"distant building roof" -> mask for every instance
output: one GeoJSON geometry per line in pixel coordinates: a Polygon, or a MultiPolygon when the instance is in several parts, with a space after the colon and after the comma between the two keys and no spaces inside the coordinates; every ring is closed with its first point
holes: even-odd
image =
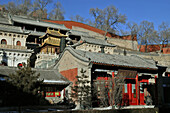
{"type": "Polygon", "coordinates": [[[167,67],[166,72],[170,73],[170,67],[167,67]]]}
{"type": "Polygon", "coordinates": [[[88,37],[82,36],[82,38],[80,38],[84,41],[86,42],[84,43],[94,44],[98,45],[102,45],[106,46],[115,47],[116,45],[111,44],[107,43],[107,41],[106,40],[98,39],[97,39],[93,37],[88,37]]]}
{"type": "MultiPolygon", "coordinates": [[[[46,84],[50,84],[65,85],[69,85],[70,83],[70,81],[69,81],[64,77],[57,71],[56,70],[40,69],[34,69],[36,68],[32,69],[36,71],[35,75],[36,74],[40,73],[40,77],[39,78],[40,80],[44,80],[44,82],[42,83],[46,84]]],[[[1,66],[0,67],[0,74],[1,78],[3,76],[7,76],[12,73],[15,73],[16,69],[17,70],[19,69],[15,67],[1,66]]]]}
{"type": "MultiPolygon", "coordinates": [[[[102,30],[91,26],[89,25],[78,22],[72,21],[65,21],[51,20],[44,20],[42,21],[48,22],[60,24],[64,24],[67,28],[72,29],[73,26],[83,28],[88,30],[91,31],[98,33],[102,35],[106,34],[104,33],[106,32],[102,30]]],[[[125,36],[121,36],[111,33],[108,32],[107,35],[108,37],[113,38],[117,38],[127,40],[132,40],[130,35],[125,36]]],[[[133,40],[137,41],[135,40],[137,40],[136,35],[133,40]]]]}
{"type": "Polygon", "coordinates": [[[9,23],[9,22],[7,18],[2,15],[0,15],[0,24],[12,25],[9,23]]]}
{"type": "Polygon", "coordinates": [[[90,36],[88,32],[84,32],[75,30],[71,30],[67,33],[70,35],[83,36],[90,36]]]}
{"type": "Polygon", "coordinates": [[[115,47],[116,45],[111,44],[107,43],[107,41],[106,40],[98,39],[93,37],[81,36],[81,40],[77,43],[72,46],[77,46],[82,44],[85,43],[98,45],[102,45],[111,47],[115,47]]]}
{"type": "Polygon", "coordinates": [[[18,33],[25,34],[29,34],[29,32],[25,31],[22,30],[21,27],[19,27],[7,25],[0,24],[0,31],[9,32],[18,33]]]}
{"type": "Polygon", "coordinates": [[[82,61],[91,63],[101,65],[119,66],[130,68],[149,69],[157,70],[158,68],[156,66],[155,62],[152,60],[147,59],[139,57],[140,56],[130,55],[132,56],[115,55],[108,54],[102,53],[100,53],[85,51],[73,49],[72,47],[67,47],[64,51],[60,57],[61,58],[65,51],[68,51],[74,56],[80,60],[82,60],[82,61]]]}
{"type": "Polygon", "coordinates": [[[28,35],[39,36],[37,37],[45,35],[45,32],[35,31],[27,30],[26,31],[31,33],[28,35]]]}
{"type": "Polygon", "coordinates": [[[33,25],[45,27],[55,28],[56,29],[69,30],[69,29],[64,26],[64,25],[51,23],[38,20],[32,19],[34,18],[29,18],[25,16],[20,17],[22,16],[11,16],[12,21],[20,23],[33,25]]]}

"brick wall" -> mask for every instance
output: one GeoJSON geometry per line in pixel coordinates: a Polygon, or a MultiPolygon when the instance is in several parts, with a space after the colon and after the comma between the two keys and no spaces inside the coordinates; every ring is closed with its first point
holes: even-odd
{"type": "Polygon", "coordinates": [[[163,48],[163,54],[170,54],[170,47],[168,48],[163,48]]]}
{"type": "Polygon", "coordinates": [[[78,74],[78,68],[76,68],[67,70],[59,72],[70,81],[73,82],[75,82],[76,78],[76,77],[78,74]]]}

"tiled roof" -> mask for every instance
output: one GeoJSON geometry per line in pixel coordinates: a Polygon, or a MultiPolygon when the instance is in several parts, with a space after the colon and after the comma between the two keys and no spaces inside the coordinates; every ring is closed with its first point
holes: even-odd
{"type": "MultiPolygon", "coordinates": [[[[34,69],[36,68],[32,69],[36,71],[35,75],[36,74],[40,73],[40,75],[39,79],[42,80],[44,79],[44,83],[47,84],[52,84],[65,85],[69,85],[70,81],[69,81],[64,77],[57,71],[56,70],[40,69],[34,69]]],[[[19,68],[14,67],[2,66],[0,66],[0,76],[7,76],[12,73],[16,73],[14,72],[19,68]]]]}
{"type": "Polygon", "coordinates": [[[66,30],[70,30],[67,28],[63,25],[59,24],[56,24],[52,23],[54,24],[47,22],[41,21],[26,17],[12,16],[11,17],[14,22],[17,22],[27,24],[40,26],[44,27],[48,27],[52,28],[66,30]]]}
{"type": "Polygon", "coordinates": [[[7,18],[6,18],[1,15],[0,16],[0,23],[3,24],[10,25],[10,24],[7,18]]]}
{"type": "MultiPolygon", "coordinates": [[[[42,21],[48,22],[60,24],[64,24],[67,28],[72,29],[73,26],[82,28],[95,32],[100,34],[103,35],[105,34],[105,31],[102,30],[94,27],[90,26],[89,25],[78,22],[72,21],[64,21],[50,20],[44,20],[42,21]]],[[[119,36],[115,34],[109,33],[107,33],[107,36],[111,38],[118,38],[126,40],[132,40],[130,35],[124,36],[119,36]]],[[[137,39],[135,36],[134,40],[136,41],[137,39]]]]}
{"type": "Polygon", "coordinates": [[[75,30],[70,30],[68,33],[71,35],[84,36],[90,36],[88,32],[77,31],[75,30]]]}
{"type": "Polygon", "coordinates": [[[106,46],[115,47],[115,45],[107,43],[107,41],[106,40],[98,39],[97,39],[93,37],[87,37],[83,36],[80,38],[84,41],[86,42],[84,43],[94,44],[98,45],[102,45],[106,46]]]}
{"type": "Polygon", "coordinates": [[[28,34],[30,32],[24,31],[20,28],[22,27],[19,27],[7,25],[0,24],[0,31],[11,32],[17,33],[28,34]]]}
{"type": "MultiPolygon", "coordinates": [[[[63,55],[65,51],[68,51],[80,60],[84,61],[85,62],[94,63],[92,64],[106,65],[117,66],[121,66],[129,68],[135,68],[152,69],[157,69],[155,62],[152,60],[142,58],[138,56],[133,55],[131,56],[115,55],[108,54],[102,53],[91,52],[87,51],[77,50],[70,47],[68,47],[64,50],[63,55]]],[[[62,56],[61,54],[61,56],[60,59],[62,56]]]]}
{"type": "Polygon", "coordinates": [[[42,46],[45,44],[55,45],[56,46],[60,46],[60,39],[58,38],[48,36],[50,37],[46,38],[42,44],[42,46]]]}
{"type": "Polygon", "coordinates": [[[170,74],[170,68],[169,66],[166,70],[166,72],[169,72],[170,74]]]}
{"type": "Polygon", "coordinates": [[[71,46],[74,47],[80,45],[84,43],[92,44],[97,45],[102,45],[111,47],[115,47],[117,45],[110,44],[106,42],[108,41],[100,39],[93,38],[95,37],[91,37],[87,36],[89,37],[85,36],[81,36],[81,40],[77,43],[71,46]]]}
{"type": "MultiPolygon", "coordinates": [[[[61,33],[59,32],[61,31],[53,30],[55,29],[51,30],[47,28],[46,34],[48,34],[59,37],[66,37],[68,36],[61,33]]],[[[45,37],[43,36],[39,37],[41,38],[45,37]]]]}
{"type": "Polygon", "coordinates": [[[45,35],[45,32],[34,31],[28,30],[27,31],[31,33],[29,35],[37,36],[41,36],[45,35]]]}

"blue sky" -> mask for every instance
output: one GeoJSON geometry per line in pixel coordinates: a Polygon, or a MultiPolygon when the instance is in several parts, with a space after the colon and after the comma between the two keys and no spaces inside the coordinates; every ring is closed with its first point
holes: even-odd
{"type": "MultiPolygon", "coordinates": [[[[59,1],[62,5],[65,11],[65,19],[69,21],[69,17],[73,15],[79,15],[86,18],[91,18],[91,16],[89,14],[89,9],[92,8],[98,8],[103,9],[108,6],[110,5],[114,5],[115,7],[119,9],[119,11],[121,14],[125,14],[127,17],[127,22],[134,22],[139,23],[144,20],[146,20],[154,23],[156,30],[158,26],[158,25],[162,23],[163,21],[169,23],[170,25],[170,0],[53,0],[53,3],[50,4],[49,4],[47,8],[50,10],[53,8],[53,4],[55,2],[59,1]]],[[[0,0],[0,4],[4,4],[8,2],[13,0],[0,0]]]]}

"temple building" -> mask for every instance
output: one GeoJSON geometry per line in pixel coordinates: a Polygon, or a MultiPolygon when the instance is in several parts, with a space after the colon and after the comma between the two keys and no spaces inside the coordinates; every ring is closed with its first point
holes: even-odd
{"type": "Polygon", "coordinates": [[[27,63],[27,61],[30,57],[33,52],[33,50],[27,49],[26,44],[26,40],[28,36],[29,32],[25,32],[19,27],[7,25],[0,24],[0,60],[2,65],[11,66],[15,66],[15,67],[19,64],[25,62],[23,63],[27,63]]]}
{"type": "MultiPolygon", "coordinates": [[[[146,105],[145,96],[150,95],[152,96],[152,104],[154,104],[170,103],[170,98],[166,100],[165,96],[169,95],[170,81],[169,83],[170,69],[170,56],[168,48],[163,48],[163,53],[153,51],[150,53],[143,53],[138,50],[138,44],[136,35],[133,39],[130,35],[126,36],[121,36],[108,32],[106,35],[107,39],[104,39],[105,31],[93,27],[82,23],[70,21],[37,20],[29,17],[12,15],[8,14],[0,17],[0,60],[2,65],[17,67],[18,64],[26,63],[27,59],[31,59],[32,67],[41,68],[44,69],[34,69],[41,74],[45,80],[44,85],[48,87],[43,89],[49,92],[46,97],[51,99],[55,94],[55,97],[61,95],[55,90],[50,90],[60,88],[60,93],[64,94],[64,87],[66,92],[71,92],[70,82],[75,83],[77,75],[81,76],[80,70],[82,69],[86,70],[86,74],[91,82],[91,86],[95,84],[98,91],[101,92],[101,87],[106,85],[100,83],[107,83],[122,76],[124,76],[125,81],[123,89],[123,100],[125,105],[146,105]],[[68,82],[63,86],[56,84],[65,82],[63,83],[68,82]],[[60,78],[64,77],[64,82],[60,78]]],[[[108,96],[111,93],[112,89],[107,92],[108,96]]],[[[11,67],[0,67],[5,70],[4,68],[9,68],[11,67]]],[[[100,99],[103,97],[96,96],[100,99]]],[[[115,83],[110,85],[116,85],[115,83]]]]}
{"type": "Polygon", "coordinates": [[[41,40],[41,45],[40,49],[41,47],[40,52],[43,53],[41,52],[45,53],[49,53],[54,54],[54,53],[58,54],[62,52],[64,49],[66,45],[65,43],[67,42],[65,41],[67,37],[67,35],[61,34],[60,31],[57,31],[53,29],[54,30],[47,29],[46,34],[38,38],[41,40]]]}
{"type": "MultiPolygon", "coordinates": [[[[88,51],[74,49],[71,47],[67,47],[61,55],[58,61],[54,67],[54,69],[58,69],[59,72],[65,77],[72,82],[76,82],[76,76],[81,76],[80,70],[82,69],[86,70],[85,76],[86,75],[87,75],[90,82],[90,86],[91,86],[96,83],[98,92],[99,94],[102,86],[107,84],[110,80],[115,79],[120,76],[124,76],[125,77],[125,81],[123,93],[124,96],[123,100],[125,105],[145,105],[145,96],[150,95],[152,95],[152,104],[159,104],[158,96],[162,95],[161,94],[161,91],[157,91],[156,81],[158,77],[163,75],[159,73],[162,71],[158,69],[160,67],[156,65],[155,61],[147,59],[145,59],[135,55],[128,56],[122,55],[113,55],[105,53],[92,52],[88,51]]],[[[70,86],[65,90],[71,91],[71,90],[70,86]]],[[[107,94],[113,90],[109,89],[107,93],[105,94],[107,94]]]]}

